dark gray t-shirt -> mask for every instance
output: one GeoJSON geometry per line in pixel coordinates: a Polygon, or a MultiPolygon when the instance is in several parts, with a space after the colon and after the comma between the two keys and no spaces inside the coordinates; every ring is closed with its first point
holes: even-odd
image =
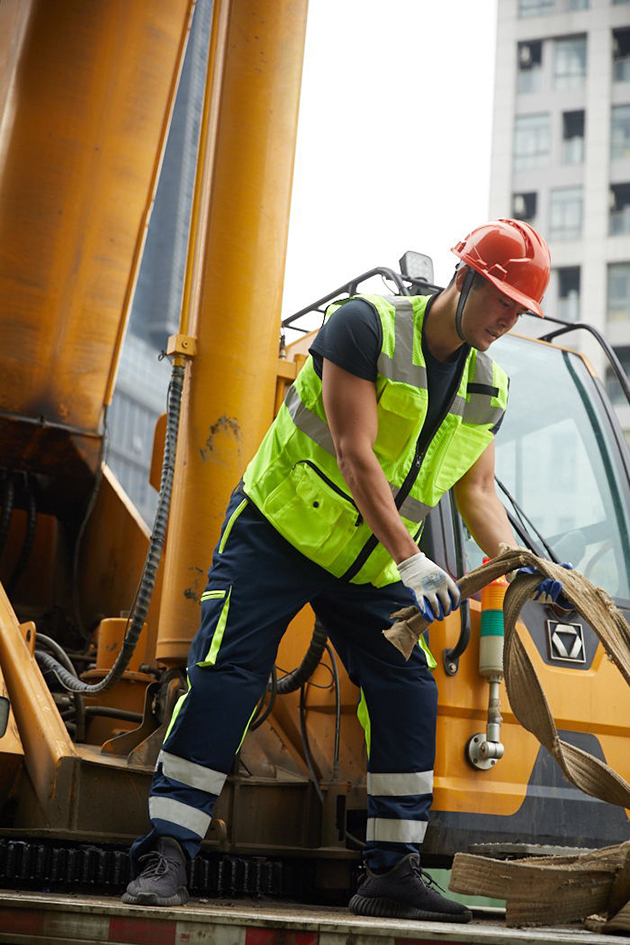
{"type": "MultiPolygon", "coordinates": [[[[368,302],[362,299],[353,299],[345,304],[330,317],[320,330],[310,349],[316,372],[321,379],[323,357],[356,376],[375,382],[377,375],[377,362],[382,348],[382,326],[376,309],[368,302]]],[[[464,343],[453,361],[441,362],[431,354],[423,336],[423,352],[427,368],[428,402],[427,415],[422,430],[423,448],[432,436],[459,382],[464,362],[470,349],[464,343]]],[[[427,304],[428,312],[435,296],[427,304]]]]}

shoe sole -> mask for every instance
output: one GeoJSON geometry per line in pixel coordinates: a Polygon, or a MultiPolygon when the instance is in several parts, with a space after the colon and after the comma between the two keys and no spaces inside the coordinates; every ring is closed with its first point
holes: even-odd
{"type": "Polygon", "coordinates": [[[349,908],[355,915],[370,916],[382,918],[396,918],[466,923],[472,920],[472,914],[468,909],[461,913],[432,912],[415,908],[392,900],[381,898],[366,898],[357,894],[350,899],[349,908]]]}
{"type": "Polygon", "coordinates": [[[185,887],[180,887],[174,896],[168,897],[160,897],[153,893],[141,893],[134,895],[127,892],[122,895],[122,902],[126,904],[132,904],[156,906],[172,906],[183,905],[187,903],[189,898],[188,892],[185,887]]]}

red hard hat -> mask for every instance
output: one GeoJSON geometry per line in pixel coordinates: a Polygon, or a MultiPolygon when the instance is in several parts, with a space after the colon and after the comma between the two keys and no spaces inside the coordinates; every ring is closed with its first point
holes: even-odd
{"type": "Polygon", "coordinates": [[[543,313],[540,304],[548,284],[550,272],[550,253],[545,240],[526,222],[510,219],[498,219],[476,228],[462,241],[451,249],[460,259],[490,281],[504,294],[529,310],[543,317],[543,313]]]}

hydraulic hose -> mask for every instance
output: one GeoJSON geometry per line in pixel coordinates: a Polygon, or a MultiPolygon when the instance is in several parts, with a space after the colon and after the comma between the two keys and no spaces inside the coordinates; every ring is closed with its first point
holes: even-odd
{"type": "MultiPolygon", "coordinates": [[[[78,679],[75,668],[67,654],[57,641],[48,636],[41,633],[37,633],[36,638],[37,644],[45,646],[53,652],[59,661],[73,676],[78,679]]],[[[76,733],[76,737],[78,741],[82,740],[85,734],[85,728],[86,710],[83,697],[81,692],[73,692],[75,710],[76,733]]]]}
{"type": "Polygon", "coordinates": [[[283,694],[291,693],[298,690],[308,681],[319,664],[327,643],[327,633],[320,621],[316,617],[314,625],[313,634],[307,651],[302,661],[298,667],[277,681],[277,694],[283,694]]]}
{"type": "Polygon", "coordinates": [[[0,516],[0,554],[3,551],[8,535],[10,523],[14,505],[14,483],[11,473],[8,473],[3,483],[2,508],[2,512],[0,516]]]}
{"type": "Polygon", "coordinates": [[[260,727],[269,716],[273,710],[275,704],[277,693],[277,670],[273,665],[267,686],[257,706],[256,713],[249,727],[249,731],[253,731],[260,727]],[[263,708],[265,699],[267,692],[269,692],[269,697],[267,706],[263,708]]]}
{"type": "Polygon", "coordinates": [[[300,729],[303,746],[304,755],[311,781],[319,801],[323,804],[323,795],[315,768],[309,741],[306,723],[306,683],[303,683],[300,687],[299,713],[300,729]]]}
{"type": "Polygon", "coordinates": [[[325,649],[328,654],[331,664],[335,696],[335,730],[333,756],[333,769],[332,778],[334,782],[338,779],[339,769],[340,747],[341,709],[341,699],[339,675],[335,656],[332,647],[326,642],[325,649]]]}
{"type": "Polygon", "coordinates": [[[103,693],[114,687],[120,679],[128,665],[138,641],[146,616],[151,599],[165,538],[171,499],[177,438],[179,425],[184,376],[184,365],[173,364],[168,394],[166,434],[159,498],[153,529],[143,570],[128,622],[128,627],[120,652],[114,665],[109,672],[99,683],[90,685],[77,678],[49,654],[36,652],[36,658],[40,667],[53,673],[65,689],[72,692],[91,693],[103,693]]]}
{"type": "Polygon", "coordinates": [[[103,706],[95,706],[91,705],[86,707],[86,715],[89,717],[103,717],[132,722],[139,724],[143,718],[142,714],[115,707],[103,706]]]}

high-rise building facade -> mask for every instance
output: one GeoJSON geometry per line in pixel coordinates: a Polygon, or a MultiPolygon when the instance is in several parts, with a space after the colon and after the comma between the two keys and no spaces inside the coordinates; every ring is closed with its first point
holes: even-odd
{"type": "MultiPolygon", "coordinates": [[[[530,222],[549,241],[552,257],[552,276],[543,307],[549,315],[568,321],[587,321],[599,329],[613,346],[627,374],[630,370],[630,0],[498,0],[498,19],[490,211],[492,217],[511,216],[530,222]]],[[[584,349],[605,381],[630,444],[630,408],[605,360],[583,332],[566,338],[584,349]]]]}

